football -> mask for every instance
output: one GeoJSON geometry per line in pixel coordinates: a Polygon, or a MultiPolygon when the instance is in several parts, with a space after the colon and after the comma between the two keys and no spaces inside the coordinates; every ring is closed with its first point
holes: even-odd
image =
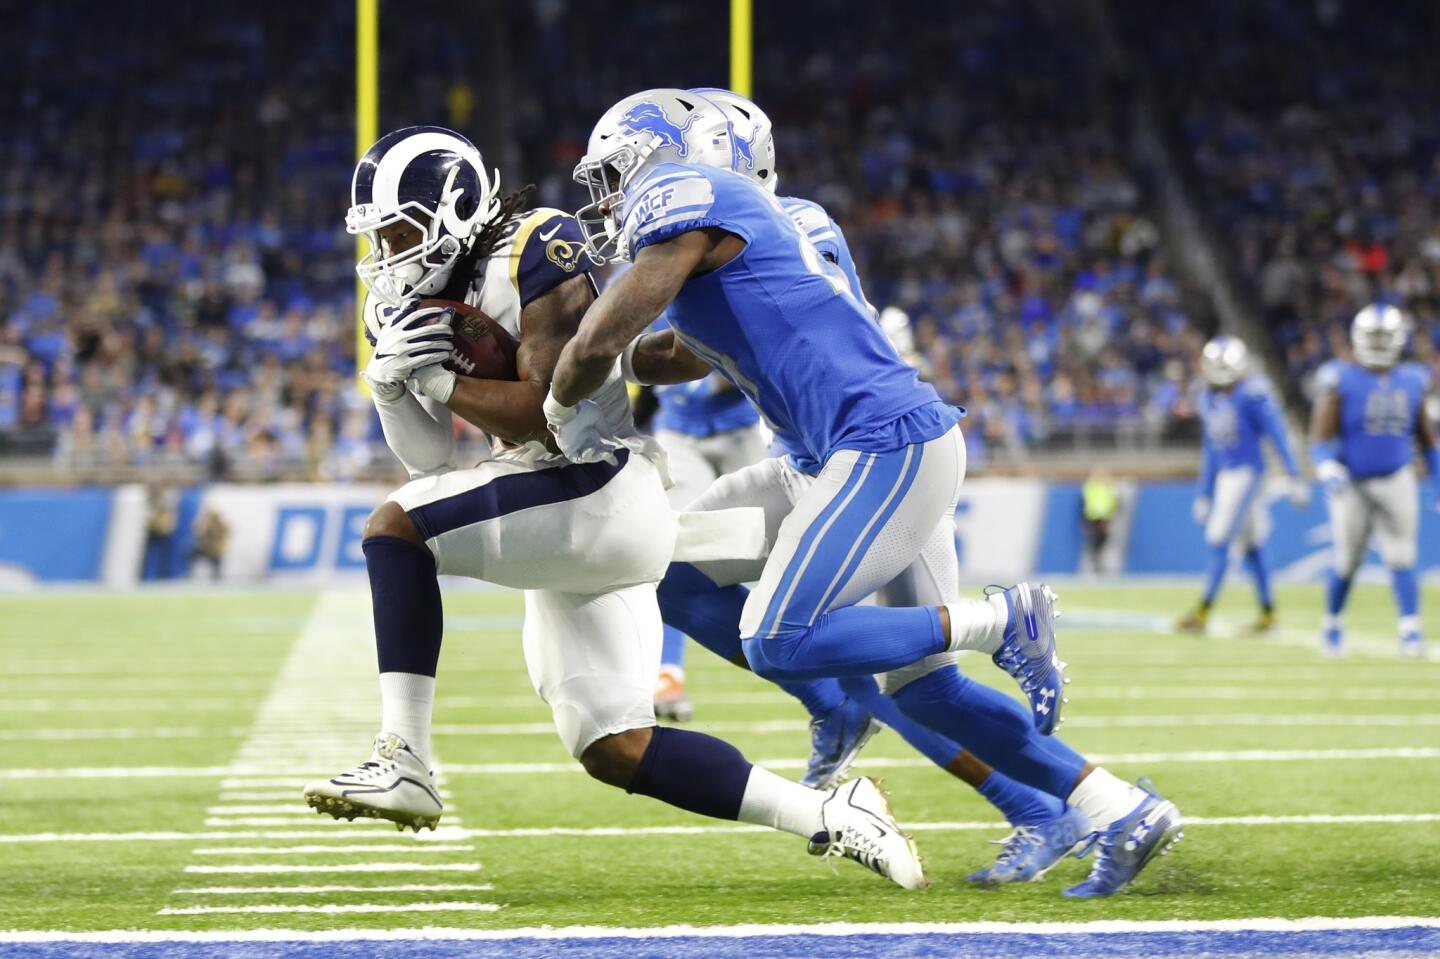
{"type": "Polygon", "coordinates": [[[458,301],[431,297],[422,301],[422,307],[449,307],[455,311],[453,351],[444,366],[460,375],[484,379],[515,380],[519,379],[517,363],[518,342],[507,331],[481,310],[458,301]]]}

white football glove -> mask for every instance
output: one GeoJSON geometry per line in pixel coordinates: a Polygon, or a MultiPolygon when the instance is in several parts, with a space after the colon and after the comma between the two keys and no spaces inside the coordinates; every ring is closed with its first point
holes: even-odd
{"type": "Polygon", "coordinates": [[[414,373],[422,368],[442,363],[451,354],[453,308],[411,306],[380,327],[371,359],[362,375],[377,397],[387,402],[397,399],[404,391],[406,383],[414,373]]]}
{"type": "Polygon", "coordinates": [[[1285,494],[1291,505],[1298,510],[1304,510],[1311,504],[1311,491],[1309,483],[1302,477],[1298,475],[1288,477],[1285,494]]]}
{"type": "Polygon", "coordinates": [[[576,463],[605,462],[615,466],[618,461],[613,452],[620,447],[605,429],[603,409],[594,401],[585,398],[574,406],[564,406],[554,399],[553,394],[547,394],[543,407],[550,431],[555,437],[557,446],[566,458],[576,463]]]}
{"type": "Polygon", "coordinates": [[[1342,492],[1350,483],[1351,478],[1347,468],[1340,462],[1332,459],[1324,461],[1317,465],[1316,470],[1317,477],[1324,486],[1326,493],[1333,495],[1342,492]]]}
{"type": "Polygon", "coordinates": [[[1192,504],[1192,516],[1195,522],[1199,525],[1204,526],[1207,522],[1211,507],[1211,501],[1209,497],[1205,496],[1197,496],[1192,504]]]}

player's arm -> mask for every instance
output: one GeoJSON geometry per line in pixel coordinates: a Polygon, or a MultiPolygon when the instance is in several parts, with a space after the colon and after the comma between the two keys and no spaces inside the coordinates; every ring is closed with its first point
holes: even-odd
{"type": "Polygon", "coordinates": [[[1337,381],[1331,371],[1322,368],[1319,378],[1320,391],[1316,397],[1311,417],[1310,430],[1310,457],[1318,478],[1330,489],[1344,485],[1349,479],[1348,470],[1340,461],[1341,445],[1339,439],[1341,416],[1341,399],[1337,381]]]}
{"type": "Polygon", "coordinates": [[[564,281],[528,303],[521,312],[521,334],[517,356],[519,380],[515,382],[456,376],[454,390],[446,404],[453,412],[492,435],[515,444],[531,441],[547,442],[550,438],[543,410],[543,405],[556,364],[566,343],[575,333],[587,309],[595,299],[594,288],[588,274],[579,274],[564,281]]]}
{"type": "Polygon", "coordinates": [[[1440,405],[1440,396],[1422,400],[1416,419],[1416,439],[1426,464],[1432,486],[1434,490],[1436,507],[1440,509],[1440,439],[1437,435],[1436,425],[1430,414],[1429,405],[1440,405]]]}
{"type": "Polygon", "coordinates": [[[1278,404],[1272,394],[1267,391],[1259,395],[1257,403],[1257,411],[1262,432],[1270,439],[1283,463],[1287,475],[1294,477],[1298,475],[1298,466],[1286,427],[1278,404]]]}
{"type": "Polygon", "coordinates": [[[713,371],[710,365],[691,351],[681,342],[671,328],[645,334],[632,341],[623,354],[624,371],[627,380],[640,385],[670,385],[702,379],[713,371]]]}
{"type": "Polygon", "coordinates": [[[688,231],[639,249],[630,268],[600,295],[590,307],[578,331],[561,353],[550,391],[553,402],[562,407],[572,407],[601,387],[624,349],[651,324],[673,300],[689,277],[721,266],[744,248],[744,240],[724,230],[708,227],[688,231]]]}

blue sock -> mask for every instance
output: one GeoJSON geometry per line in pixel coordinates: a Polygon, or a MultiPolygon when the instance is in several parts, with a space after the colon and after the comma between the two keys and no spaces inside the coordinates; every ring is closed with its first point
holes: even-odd
{"type": "Polygon", "coordinates": [[[1206,581],[1202,600],[1202,604],[1207,608],[1213,603],[1222,583],[1227,570],[1228,562],[1228,545],[1212,546],[1206,573],[1206,581]]]}
{"type": "Polygon", "coordinates": [[[976,790],[1001,812],[1012,826],[1034,825],[1055,819],[1062,815],[1065,809],[1065,803],[1053,796],[1017,782],[995,770],[976,790]]]}
{"type": "Polygon", "coordinates": [[[839,683],[834,678],[777,682],[779,687],[801,702],[812,718],[823,718],[839,708],[844,702],[846,697],[839,683]]]}
{"type": "MultiPolygon", "coordinates": [[[[692,564],[672,563],[659,586],[658,597],[663,620],[667,625],[667,640],[670,627],[676,627],[722,658],[742,666],[746,663],[739,636],[739,626],[748,591],[742,586],[719,587],[692,564]]],[[[844,694],[832,678],[779,683],[780,687],[799,700],[812,717],[821,717],[830,713],[844,701],[844,694]]]]}
{"type": "Polygon", "coordinates": [[[1340,577],[1336,571],[1332,569],[1328,573],[1327,578],[1326,601],[1326,612],[1331,615],[1337,615],[1343,610],[1352,582],[1352,577],[1340,577]]]}
{"type": "Polygon", "coordinates": [[[663,637],[661,659],[661,664],[683,668],[685,657],[685,646],[686,638],[685,634],[675,627],[665,624],[663,630],[663,637]]]}
{"type": "Polygon", "coordinates": [[[872,715],[893,729],[910,745],[939,767],[946,769],[964,749],[960,745],[918,723],[903,712],[891,698],[882,694],[873,676],[848,677],[839,681],[840,688],[853,699],[867,708],[872,715]]]}
{"type": "Polygon", "coordinates": [[[1254,580],[1260,604],[1263,609],[1267,611],[1273,609],[1273,599],[1270,586],[1268,571],[1263,556],[1258,548],[1253,548],[1244,553],[1244,565],[1254,580]]]}
{"type": "Polygon", "coordinates": [[[929,607],[890,608],[869,606],[850,606],[829,611],[809,626],[782,624],[773,636],[743,639],[742,646],[753,671],[766,678],[787,680],[874,674],[909,665],[927,656],[944,651],[945,641],[936,609],[929,607]]]}
{"type": "Polygon", "coordinates": [[[727,661],[739,664],[745,663],[739,635],[739,626],[748,591],[742,586],[719,587],[690,563],[672,563],[658,587],[657,595],[663,620],[727,661]]]}
{"type": "Polygon", "coordinates": [[[737,820],[752,766],[732,744],[705,734],[673,727],[653,727],[650,742],[627,789],[629,793],[647,795],[687,811],[719,819],[737,820]]]}
{"type": "Polygon", "coordinates": [[[1400,617],[1410,617],[1418,615],[1419,609],[1419,592],[1417,579],[1414,569],[1392,569],[1392,587],[1400,617]]]}
{"type": "Polygon", "coordinates": [[[974,755],[1014,780],[1057,797],[1068,797],[1086,761],[1058,739],[1037,734],[1028,711],[1011,697],[969,679],[957,670],[937,670],[907,684],[893,698],[908,715],[926,726],[961,742],[974,755]]]}
{"type": "Polygon", "coordinates": [[[371,590],[379,672],[403,672],[435,677],[443,632],[443,611],[434,558],[428,549],[398,537],[372,536],[362,541],[371,590]]]}

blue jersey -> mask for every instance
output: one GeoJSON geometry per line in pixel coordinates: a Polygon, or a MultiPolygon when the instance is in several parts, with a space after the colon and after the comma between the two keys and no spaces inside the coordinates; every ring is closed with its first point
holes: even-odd
{"type": "MultiPolygon", "coordinates": [[[[713,374],[703,379],[682,384],[654,386],[654,391],[659,407],[652,422],[653,430],[668,430],[696,437],[705,437],[750,426],[759,422],[759,414],[743,393],[713,374]]],[[[663,315],[651,327],[651,332],[669,328],[668,319],[663,315]]]]}
{"type": "Polygon", "coordinates": [[[1339,459],[1355,479],[1389,475],[1413,462],[1415,438],[1424,397],[1429,388],[1429,373],[1424,367],[1409,362],[1386,370],[1373,370],[1351,362],[1333,360],[1321,367],[1315,382],[1320,393],[1335,392],[1340,398],[1339,459]]]}
{"type": "Polygon", "coordinates": [[[1250,375],[1228,390],[1207,387],[1200,395],[1198,405],[1203,427],[1203,448],[1200,493],[1207,496],[1212,494],[1215,474],[1221,470],[1243,467],[1264,470],[1263,440],[1268,438],[1274,446],[1288,474],[1297,473],[1297,465],[1277,400],[1269,385],[1262,377],[1250,375]]]}
{"type": "Polygon", "coordinates": [[[887,452],[940,437],[957,423],[963,412],[948,405],[904,363],[867,312],[772,195],[739,174],[714,168],[664,163],[625,189],[623,232],[634,256],[647,246],[699,228],[718,227],[746,241],[744,249],[723,267],[688,279],[669,307],[669,321],[683,343],[743,391],[773,427],[796,437],[811,460],[822,465],[836,449],[887,452]]]}
{"type": "Polygon", "coordinates": [[[844,276],[852,294],[859,303],[868,307],[853,259],[842,231],[821,205],[812,201],[794,197],[784,197],[779,200],[782,207],[821,254],[838,268],[844,276]]]}

